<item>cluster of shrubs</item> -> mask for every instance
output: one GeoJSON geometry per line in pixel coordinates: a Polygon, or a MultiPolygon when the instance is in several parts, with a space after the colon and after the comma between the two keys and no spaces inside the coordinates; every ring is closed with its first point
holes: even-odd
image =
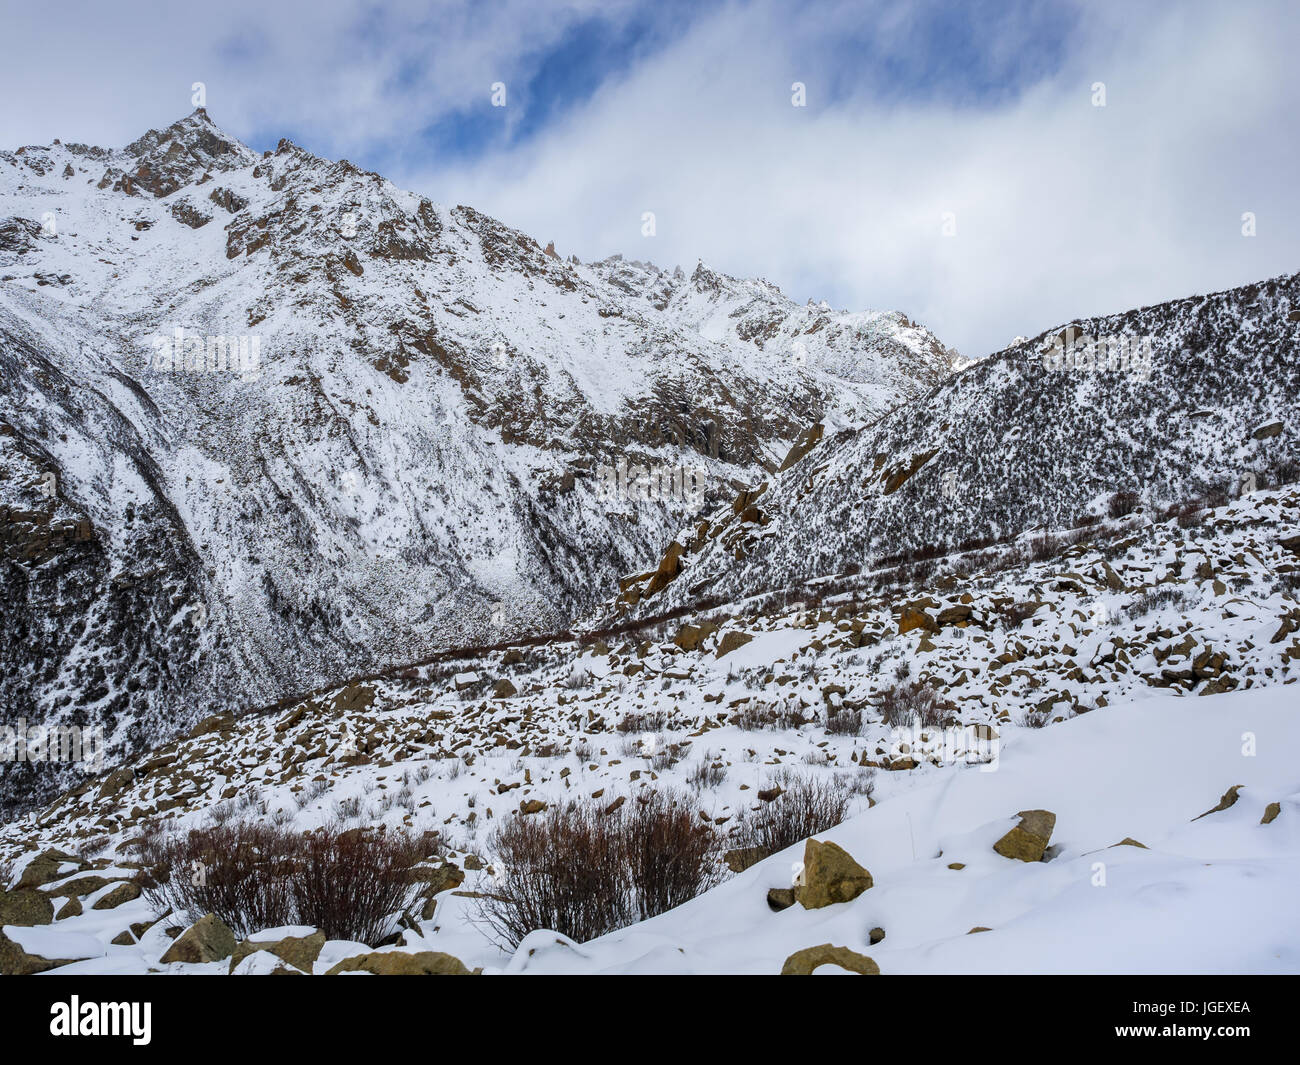
{"type": "Polygon", "coordinates": [[[884,723],[892,727],[910,727],[914,723],[927,728],[937,728],[942,727],[957,716],[957,709],[953,703],[943,699],[931,685],[922,681],[916,681],[893,686],[883,691],[877,696],[876,706],[884,723]]]}
{"type": "Polygon", "coordinates": [[[725,847],[756,848],[768,856],[840,824],[847,815],[854,794],[870,795],[870,778],[855,790],[837,778],[813,779],[786,770],[774,778],[778,796],[741,816],[727,838],[713,822],[702,818],[688,798],[669,791],[651,793],[610,809],[590,800],[554,806],[536,815],[511,817],[495,830],[489,842],[496,856],[492,886],[478,902],[477,920],[502,944],[513,948],[534,929],[553,929],[580,943],[670,910],[719,883],[724,874],[722,859],[725,847]]]}
{"type": "Polygon", "coordinates": [[[140,845],[145,896],[160,914],[170,910],[192,922],[211,912],[242,937],[261,929],[294,924],[313,925],[332,939],[345,939],[376,945],[388,938],[402,912],[412,904],[419,887],[411,871],[425,856],[427,841],[400,831],[327,827],[303,834],[263,822],[240,822],[209,825],[179,833],[147,832],[140,845]]]}
{"type": "Polygon", "coordinates": [[[691,801],[666,790],[642,797],[611,810],[589,800],[553,806],[536,815],[511,817],[495,830],[489,844],[497,856],[491,892],[479,900],[478,919],[499,940],[512,948],[534,929],[551,929],[581,942],[669,910],[717,883],[721,877],[721,838],[713,824],[699,818],[691,801]]]}

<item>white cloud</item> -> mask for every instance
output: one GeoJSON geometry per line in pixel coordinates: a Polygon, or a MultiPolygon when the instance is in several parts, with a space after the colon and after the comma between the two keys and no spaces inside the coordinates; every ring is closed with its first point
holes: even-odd
{"type": "MultiPolygon", "coordinates": [[[[1282,6],[1180,8],[1136,17],[1129,6],[1088,20],[1061,69],[1006,105],[881,104],[865,93],[818,107],[819,71],[795,59],[805,31],[733,7],[701,25],[673,48],[626,75],[533,144],[462,166],[403,176],[435,199],[472,204],[584,258],[619,252],[690,270],[698,257],[727,272],[769,277],[797,298],[828,298],[835,306],[903,308],[968,354],[980,354],[1074,316],[1108,312],[1295,271],[1300,232],[1293,207],[1300,91],[1292,70],[1300,13],[1282,6]],[[797,78],[808,84],[809,108],[790,106],[790,83],[797,78]],[[1241,237],[1240,214],[1255,211],[1259,236],[1241,237]],[[639,235],[644,210],[657,213],[656,237],[639,235]],[[1106,82],[1107,107],[1092,107],[1093,82],[1106,82]],[[956,236],[943,238],[941,215],[956,214],[956,236]]],[[[895,24],[890,47],[910,46],[895,24]]]]}
{"type": "Polygon", "coordinates": [[[1034,72],[1024,91],[991,103],[884,81],[884,58],[923,58],[947,91],[967,53],[938,51],[909,4],[835,2],[799,9],[771,2],[734,4],[697,18],[672,44],[611,75],[592,99],[572,105],[535,137],[473,159],[430,164],[418,133],[436,120],[483,99],[496,79],[513,86],[507,113],[483,119],[519,123],[530,104],[522,90],[538,59],[595,10],[622,25],[637,11],[631,2],[510,3],[273,3],[234,0],[222,5],[84,4],[53,19],[42,5],[7,5],[5,36],[19,42],[0,69],[0,144],[45,143],[54,138],[119,145],[188,111],[191,82],[207,82],[209,111],[232,134],[289,135],[313,151],[370,165],[441,202],[467,202],[585,259],[615,252],[690,269],[698,257],[727,272],[768,277],[796,298],[826,298],[836,306],[902,308],[971,356],[1078,315],[1107,312],[1296,270],[1300,231],[1294,206],[1300,100],[1294,57],[1300,11],[1284,3],[1078,6],[1065,59],[1045,41],[1042,21],[1009,16],[1004,5],[979,6],[978,56],[994,81],[1034,72]],[[840,28],[866,23],[872,44],[859,61],[840,28]],[[807,83],[808,108],[789,105],[794,80],[807,83]],[[1106,82],[1107,107],[1091,107],[1092,82],[1106,82]],[[1239,235],[1244,211],[1257,214],[1257,237],[1239,235]],[[639,233],[646,209],[657,214],[656,237],[639,233]],[[945,210],[956,215],[956,236],[940,234],[945,210]]]}

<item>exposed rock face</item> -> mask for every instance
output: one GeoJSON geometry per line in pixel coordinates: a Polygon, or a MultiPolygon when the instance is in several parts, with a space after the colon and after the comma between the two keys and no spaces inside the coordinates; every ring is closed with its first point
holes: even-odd
{"type": "Polygon", "coordinates": [[[871,874],[835,843],[809,839],[806,843],[801,881],[795,887],[795,899],[807,910],[850,901],[873,886],[871,874]]]}
{"type": "Polygon", "coordinates": [[[994,844],[994,850],[1003,857],[1028,862],[1041,861],[1048,846],[1056,821],[1056,814],[1045,810],[1030,810],[1019,812],[1020,822],[994,844]]]}
{"type": "Polygon", "coordinates": [[[848,948],[827,943],[801,950],[789,956],[783,964],[781,975],[810,975],[821,965],[835,965],[852,972],[864,975],[880,975],[880,969],[873,959],[853,951],[848,948]]]}

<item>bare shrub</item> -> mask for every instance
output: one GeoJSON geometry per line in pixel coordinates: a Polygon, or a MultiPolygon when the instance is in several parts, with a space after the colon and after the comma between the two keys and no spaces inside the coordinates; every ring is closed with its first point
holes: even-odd
{"type": "Polygon", "coordinates": [[[512,816],[493,832],[490,843],[502,867],[490,897],[480,900],[479,918],[504,944],[515,947],[530,931],[543,928],[557,931],[580,943],[633,922],[629,871],[623,857],[618,818],[607,816],[591,802],[552,806],[541,814],[512,816]]]}
{"type": "Polygon", "coordinates": [[[608,814],[592,801],[551,807],[542,814],[511,817],[493,833],[491,844],[501,869],[490,895],[480,901],[477,918],[504,943],[514,947],[530,932],[545,927],[582,942],[674,908],[718,881],[720,841],[714,826],[697,818],[688,801],[670,792],[654,793],[608,814]]]}
{"type": "Polygon", "coordinates": [[[907,684],[901,684],[885,690],[878,695],[876,704],[884,724],[894,727],[905,727],[917,723],[924,727],[939,727],[956,714],[956,708],[952,703],[942,699],[934,688],[925,682],[918,681],[907,684]]]}
{"type": "Polygon", "coordinates": [[[796,700],[769,701],[758,699],[751,699],[731,716],[731,723],[742,730],[755,731],[766,729],[786,730],[799,728],[809,720],[803,716],[802,709],[796,700]]]}
{"type": "Polygon", "coordinates": [[[1140,502],[1139,493],[1129,490],[1115,492],[1110,498],[1107,504],[1107,514],[1112,519],[1117,519],[1133,513],[1137,508],[1140,502]]]}
{"type": "Polygon", "coordinates": [[[242,937],[257,930],[291,924],[295,909],[289,879],[298,836],[279,827],[252,822],[228,822],[167,836],[155,826],[148,826],[139,850],[144,868],[142,879],[143,894],[158,913],[170,909],[192,922],[211,912],[242,937]]]}
{"type": "Polygon", "coordinates": [[[386,936],[395,915],[410,905],[419,886],[411,882],[410,871],[424,856],[414,840],[404,832],[357,829],[346,831],[330,826],[298,838],[291,880],[299,922],[316,927],[330,939],[352,940],[374,945],[386,936]]]}
{"type": "Polygon", "coordinates": [[[721,785],[727,776],[727,769],[718,759],[716,754],[708,753],[690,772],[687,779],[688,785],[697,793],[706,790],[711,790],[721,785]]]}
{"type": "Polygon", "coordinates": [[[819,780],[785,771],[774,779],[783,791],[773,801],[762,803],[757,810],[746,811],[739,819],[731,837],[733,847],[759,847],[765,855],[773,854],[842,823],[847,814],[850,801],[849,789],[838,779],[819,780]]]}
{"type": "Polygon", "coordinates": [[[667,715],[662,711],[639,711],[625,714],[616,725],[617,731],[624,734],[633,733],[651,733],[663,730],[667,722],[667,715]]]}
{"type": "Polygon", "coordinates": [[[351,939],[374,945],[382,939],[393,916],[408,904],[417,887],[410,882],[410,869],[420,858],[419,848],[406,833],[328,828],[304,835],[258,822],[231,822],[167,836],[151,828],[141,844],[143,892],[158,913],[170,909],[192,922],[212,912],[241,937],[262,929],[296,923],[312,924],[333,939],[351,939]]]}
{"type": "Polygon", "coordinates": [[[621,829],[637,913],[641,920],[648,919],[688,901],[718,882],[721,876],[719,836],[712,824],[698,818],[689,802],[671,792],[654,792],[634,803],[624,817],[621,829]]]}
{"type": "Polygon", "coordinates": [[[844,707],[839,709],[831,709],[827,711],[825,731],[829,734],[838,735],[856,735],[860,733],[862,725],[861,710],[844,707]]]}

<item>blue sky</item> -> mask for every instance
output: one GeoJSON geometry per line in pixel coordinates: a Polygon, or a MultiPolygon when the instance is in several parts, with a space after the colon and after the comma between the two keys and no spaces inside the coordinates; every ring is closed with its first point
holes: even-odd
{"type": "Polygon", "coordinates": [[[838,308],[901,308],[971,356],[1078,315],[1106,312],[1300,270],[1300,224],[1293,203],[1300,93],[1294,67],[1300,9],[1280,0],[1180,3],[832,0],[797,5],[770,0],[569,0],[321,1],[228,0],[220,6],[142,2],[36,5],[0,0],[0,26],[7,39],[34,42],[7,54],[0,90],[21,103],[0,114],[0,146],[68,139],[117,146],[189,112],[192,82],[203,81],[213,120],[254,147],[269,148],[284,136],[328,158],[344,157],[443,203],[468,203],[586,260],[616,252],[690,270],[698,259],[732,274],[767,277],[797,299],[827,299],[838,308]],[[507,107],[490,105],[494,82],[506,84],[507,107]],[[1256,215],[1256,236],[1243,238],[1241,216],[1256,215]],[[793,83],[805,86],[806,107],[792,106],[793,83]],[[656,215],[656,235],[642,236],[641,218],[656,215]],[[1094,106],[1096,83],[1105,83],[1105,107],[1094,106]]]}

